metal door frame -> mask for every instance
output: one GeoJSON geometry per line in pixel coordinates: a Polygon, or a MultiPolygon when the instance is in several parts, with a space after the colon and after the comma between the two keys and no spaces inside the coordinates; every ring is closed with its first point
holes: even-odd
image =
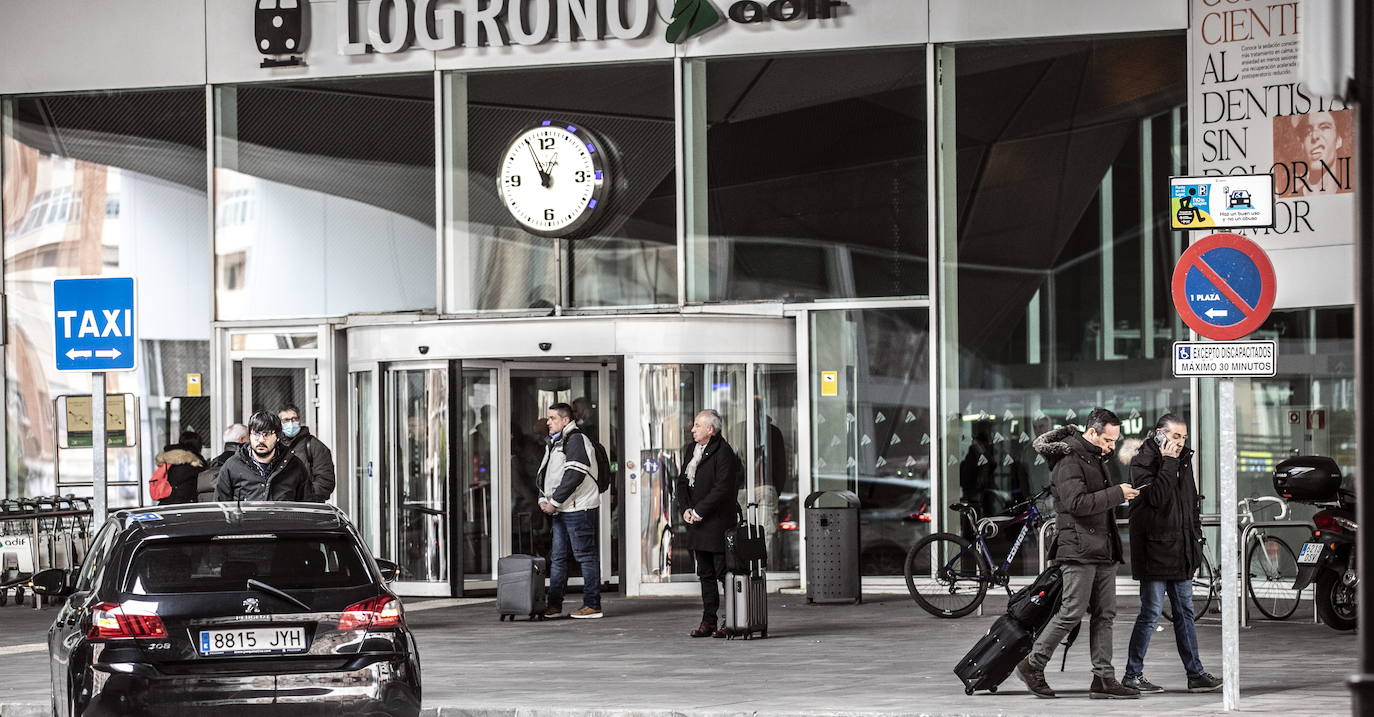
{"type": "Polygon", "coordinates": [[[245,422],[252,414],[252,373],[255,368],[306,369],[306,405],[299,407],[304,411],[310,411],[309,422],[303,421],[306,425],[317,427],[319,415],[318,384],[319,380],[318,361],[314,358],[287,358],[254,357],[241,359],[242,400],[241,413],[245,422]]]}
{"type": "MultiPolygon", "coordinates": [[[[460,362],[463,368],[485,364],[499,364],[497,399],[497,409],[500,416],[498,426],[507,426],[512,398],[511,372],[538,371],[558,373],[585,372],[597,371],[599,411],[611,419],[603,424],[613,430],[616,416],[604,409],[612,404],[613,393],[610,384],[611,365],[607,363],[583,361],[552,362],[512,360],[460,362]]],[[[492,530],[498,532],[499,539],[492,541],[493,548],[492,565],[494,574],[499,556],[510,554],[513,549],[508,518],[511,505],[511,490],[508,459],[511,454],[511,436],[509,430],[500,430],[498,448],[502,457],[497,500],[493,501],[492,530]]],[[[620,584],[620,576],[608,572],[605,568],[611,565],[610,541],[612,528],[611,497],[609,491],[600,495],[598,538],[598,549],[603,583],[620,584]]],[[[581,585],[581,577],[569,579],[570,585],[581,585]]],[[[474,587],[482,587],[476,581],[467,583],[474,587]]]]}
{"type": "MultiPolygon", "coordinates": [[[[395,560],[394,547],[399,538],[399,483],[394,459],[397,446],[394,428],[397,415],[392,376],[402,371],[433,370],[449,371],[450,360],[388,362],[380,365],[379,375],[383,384],[380,391],[383,408],[381,414],[383,438],[381,442],[383,451],[379,456],[389,479],[383,490],[387,492],[392,510],[380,517],[379,526],[385,520],[392,545],[382,542],[379,534],[378,541],[381,555],[395,560]]],[[[449,474],[445,479],[444,513],[445,528],[440,532],[446,536],[450,550],[445,559],[448,570],[447,579],[432,582],[410,581],[397,581],[392,584],[394,590],[406,596],[447,597],[452,594],[455,564],[452,554],[454,530],[454,517],[451,512],[452,471],[455,447],[449,442],[449,474]]],[[[449,432],[453,429],[453,410],[449,405],[449,432]]],[[[451,401],[452,389],[450,373],[450,386],[445,401],[451,401]]]]}

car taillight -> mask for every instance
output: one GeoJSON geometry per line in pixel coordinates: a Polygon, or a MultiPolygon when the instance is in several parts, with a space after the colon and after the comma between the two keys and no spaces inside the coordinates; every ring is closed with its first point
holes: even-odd
{"type": "Polygon", "coordinates": [[[400,600],[387,596],[377,596],[351,605],[342,612],[337,630],[351,630],[371,628],[396,627],[403,623],[403,614],[400,600]]]}
{"type": "Polygon", "coordinates": [[[1339,534],[1345,532],[1344,528],[1337,521],[1335,517],[1325,514],[1319,513],[1313,517],[1314,524],[1317,529],[1339,534]]]}
{"type": "Polygon", "coordinates": [[[99,603],[92,608],[92,623],[88,633],[88,638],[162,638],[168,636],[163,621],[157,615],[133,608],[113,603],[99,603]]]}

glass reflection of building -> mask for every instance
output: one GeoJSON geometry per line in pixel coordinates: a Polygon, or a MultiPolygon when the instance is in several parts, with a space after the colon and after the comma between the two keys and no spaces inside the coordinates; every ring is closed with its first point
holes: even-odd
{"type": "MultiPolygon", "coordinates": [[[[1214,386],[1170,377],[1169,343],[1189,336],[1171,310],[1166,281],[1187,238],[1170,230],[1161,211],[1166,176],[1183,173],[1186,150],[1186,44],[1181,26],[1165,32],[1106,26],[1100,35],[912,42],[859,38],[765,54],[698,46],[627,51],[615,61],[549,61],[537,53],[416,67],[401,55],[352,57],[346,71],[325,61],[273,75],[211,70],[218,79],[194,88],[5,96],[3,103],[3,231],[7,312],[5,496],[55,493],[54,397],[88,390],[85,376],[52,373],[47,284],[58,275],[137,275],[144,338],[139,372],[111,376],[113,388],[142,398],[143,445],[110,453],[119,478],[141,482],[168,435],[194,427],[218,448],[218,432],[253,409],[294,401],[335,452],[341,505],[379,555],[398,560],[406,589],[437,595],[490,587],[501,555],[547,549],[549,532],[535,508],[548,402],[566,400],[607,448],[619,478],[602,503],[606,559],[626,589],[664,595],[695,582],[671,483],[683,466],[694,412],[714,407],[743,462],[739,503],[760,503],[775,578],[799,583],[805,555],[803,502],[812,490],[852,489],[861,499],[861,567],[875,585],[899,573],[906,548],[933,530],[962,530],[947,505],[963,499],[992,514],[1035,494],[1050,477],[1029,441],[1102,405],[1124,417],[1127,447],[1166,410],[1190,418],[1204,465],[1213,447],[1214,386]],[[613,153],[614,198],[587,236],[552,239],[524,232],[501,204],[497,164],[517,131],[549,118],[592,129],[613,153]],[[188,395],[186,374],[202,375],[204,396],[188,395]]],[[[1285,308],[1255,335],[1281,341],[1279,377],[1239,382],[1243,495],[1265,495],[1271,464],[1292,452],[1330,454],[1349,467],[1353,450],[1350,306],[1285,308]]],[[[1021,575],[1036,569],[1034,544],[1013,567],[1021,575]]],[[[63,471],[81,472],[83,453],[63,452],[63,471]]]]}

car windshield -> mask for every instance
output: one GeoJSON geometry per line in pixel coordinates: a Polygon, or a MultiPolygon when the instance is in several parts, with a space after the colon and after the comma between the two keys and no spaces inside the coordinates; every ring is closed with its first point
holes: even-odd
{"type": "Polygon", "coordinates": [[[230,591],[244,591],[248,579],[255,579],[285,590],[300,589],[356,587],[373,582],[352,539],[346,536],[267,536],[244,538],[222,536],[193,539],[159,540],[143,544],[133,558],[127,580],[127,592],[138,595],[230,591]]]}

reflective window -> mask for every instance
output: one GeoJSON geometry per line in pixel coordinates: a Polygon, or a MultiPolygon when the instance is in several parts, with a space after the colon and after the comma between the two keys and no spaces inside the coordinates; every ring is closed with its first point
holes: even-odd
{"type": "Polygon", "coordinates": [[[759,519],[768,540],[768,570],[774,573],[800,570],[800,540],[801,502],[804,497],[798,495],[798,429],[797,372],[795,366],[756,365],[754,369],[755,391],[752,476],[755,502],[759,504],[759,519]]]}
{"type": "Polygon", "coordinates": [[[688,201],[688,300],[705,302],[773,299],[806,300],[818,298],[909,296],[927,293],[926,146],[924,49],[693,61],[687,67],[694,122],[688,129],[692,167],[688,201]]]}
{"type": "MultiPolygon", "coordinates": [[[[208,338],[211,313],[210,261],[205,168],[205,106],[203,89],[191,89],[21,97],[0,104],[3,150],[3,244],[6,309],[5,383],[7,455],[3,494],[36,496],[55,494],[54,397],[65,394],[89,394],[88,374],[54,372],[51,280],[64,277],[118,275],[137,278],[140,346],[137,371],[108,373],[107,391],[138,394],[143,406],[142,447],[111,449],[109,460],[110,480],[129,484],[112,490],[111,507],[138,504],[139,460],[150,475],[155,454],[186,431],[195,431],[206,447],[218,448],[219,436],[212,436],[204,398],[184,401],[188,374],[199,374],[203,397],[212,396],[208,338]]],[[[62,450],[61,454],[62,492],[89,493],[90,487],[73,483],[91,475],[89,450],[62,450]]]]}
{"type": "Polygon", "coordinates": [[[811,312],[811,403],[813,488],[819,491],[852,490],[859,498],[862,524],[860,558],[863,575],[901,575],[907,550],[929,532],[931,518],[929,376],[929,310],[924,308],[811,312]]]}
{"type": "Polygon", "coordinates": [[[691,457],[694,443],[690,431],[696,414],[703,409],[714,409],[720,413],[724,426],[722,436],[743,460],[746,455],[748,441],[746,366],[742,364],[656,364],[641,366],[639,424],[641,453],[640,494],[641,518],[644,534],[640,542],[643,582],[697,581],[692,553],[684,547],[686,527],[672,493],[675,481],[691,457]]]}
{"type": "Polygon", "coordinates": [[[390,466],[389,497],[383,504],[383,515],[396,521],[395,540],[384,545],[400,568],[400,580],[442,582],[449,578],[447,508],[449,476],[448,371],[444,368],[418,368],[392,371],[390,389],[391,412],[390,436],[393,447],[390,466]]]}
{"type": "Polygon", "coordinates": [[[282,536],[269,539],[156,541],[144,544],[132,558],[126,579],[129,593],[140,595],[244,591],[247,579],[255,579],[281,589],[309,589],[356,587],[371,584],[373,580],[352,538],[347,536],[297,537],[282,536]]]}
{"type": "Polygon", "coordinates": [[[215,270],[216,306],[219,320],[330,316],[350,313],[432,309],[436,306],[433,81],[429,75],[216,88],[216,223],[215,270]]]}
{"type": "MultiPolygon", "coordinates": [[[[943,239],[958,268],[947,276],[945,351],[953,384],[944,387],[953,414],[946,417],[945,494],[971,502],[982,515],[998,513],[1034,494],[1049,481],[1048,465],[1029,446],[1037,434],[1059,425],[1082,422],[1096,405],[1114,410],[1123,420],[1123,438],[1110,470],[1120,476],[1147,428],[1164,412],[1190,415],[1188,381],[1171,378],[1169,342],[1188,337],[1170,309],[1168,280],[1184,241],[1160,211],[1169,174],[1181,174],[1181,105],[1186,101],[1185,40],[1181,34],[1117,39],[960,46],[955,52],[958,230],[943,239]]],[[[1024,545],[1012,569],[1024,574],[1037,571],[1035,545],[1024,545]]],[[[998,558],[1011,546],[1005,534],[992,542],[998,558]]],[[[946,513],[947,529],[967,531],[955,513],[946,513]]]]}
{"type": "Polygon", "coordinates": [[[668,63],[656,63],[453,74],[447,77],[445,106],[450,185],[447,240],[448,292],[445,309],[451,312],[490,310],[551,310],[555,305],[577,307],[654,305],[676,302],[676,230],[673,71],[668,63]]]}

